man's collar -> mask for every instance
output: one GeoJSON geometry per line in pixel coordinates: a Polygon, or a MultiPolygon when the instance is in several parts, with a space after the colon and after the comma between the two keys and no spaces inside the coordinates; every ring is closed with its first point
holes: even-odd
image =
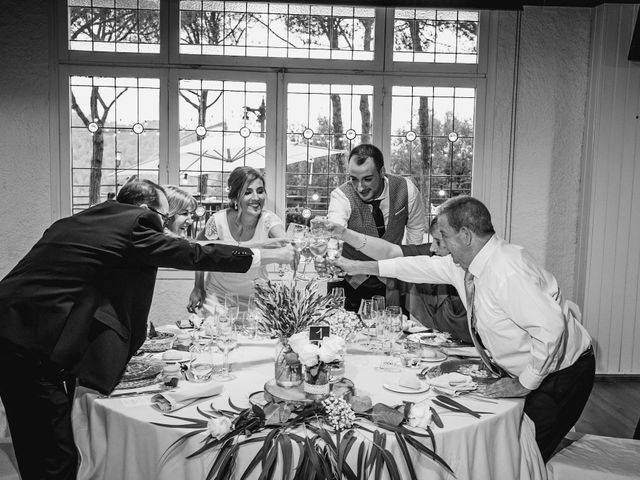
{"type": "Polygon", "coordinates": [[[384,199],[388,196],[389,192],[389,183],[388,179],[386,175],[383,175],[384,186],[382,191],[380,195],[374,198],[373,200],[380,200],[384,199]]]}
{"type": "Polygon", "coordinates": [[[483,271],[489,260],[498,247],[499,241],[498,235],[494,234],[481,249],[476,255],[469,266],[468,271],[475,277],[480,277],[483,271]]]}

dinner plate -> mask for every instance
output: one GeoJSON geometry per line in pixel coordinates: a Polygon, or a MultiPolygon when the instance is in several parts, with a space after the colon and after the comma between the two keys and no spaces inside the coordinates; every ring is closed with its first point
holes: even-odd
{"type": "Polygon", "coordinates": [[[406,394],[416,394],[423,393],[429,390],[429,386],[427,382],[421,382],[421,388],[417,389],[410,388],[398,385],[390,384],[382,384],[383,388],[397,393],[406,394]]]}
{"type": "Polygon", "coordinates": [[[420,362],[427,362],[429,363],[440,362],[446,359],[447,359],[447,355],[444,353],[440,351],[436,351],[436,356],[434,357],[420,357],[420,362]]]}
{"type": "Polygon", "coordinates": [[[481,359],[462,358],[464,359],[449,359],[444,361],[440,364],[432,367],[425,372],[427,377],[432,378],[439,376],[445,373],[457,372],[471,377],[477,384],[490,384],[495,382],[501,378],[486,370],[481,359]]]}
{"type": "Polygon", "coordinates": [[[411,342],[417,343],[424,345],[438,347],[452,347],[461,346],[461,341],[449,338],[447,334],[436,332],[426,332],[422,333],[409,334],[406,339],[411,342]]]}
{"type": "Polygon", "coordinates": [[[444,347],[442,350],[448,355],[453,356],[473,358],[480,358],[480,355],[475,347],[460,346],[458,347],[444,347]]]}

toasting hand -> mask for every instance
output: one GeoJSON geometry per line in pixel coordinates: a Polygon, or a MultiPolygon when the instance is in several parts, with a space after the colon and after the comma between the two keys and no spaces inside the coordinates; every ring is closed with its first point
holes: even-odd
{"type": "Polygon", "coordinates": [[[287,264],[292,266],[298,262],[299,255],[289,243],[285,246],[276,248],[260,248],[261,260],[261,264],[265,265],[273,263],[287,264]]]}

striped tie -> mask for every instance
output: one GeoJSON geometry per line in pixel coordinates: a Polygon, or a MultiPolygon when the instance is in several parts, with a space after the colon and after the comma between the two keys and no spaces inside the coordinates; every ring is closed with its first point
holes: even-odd
{"type": "Polygon", "coordinates": [[[468,270],[465,273],[465,289],[467,301],[467,311],[468,325],[473,343],[479,354],[487,370],[498,376],[506,376],[506,372],[493,362],[489,356],[476,329],[476,321],[474,313],[474,296],[475,292],[474,277],[468,270]]]}

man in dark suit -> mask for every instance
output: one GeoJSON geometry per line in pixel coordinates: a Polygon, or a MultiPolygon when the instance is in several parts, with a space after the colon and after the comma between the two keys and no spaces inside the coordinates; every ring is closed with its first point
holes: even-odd
{"type": "Polygon", "coordinates": [[[5,373],[0,384],[0,396],[4,403],[22,478],[26,480],[47,478],[64,479],[76,478],[77,456],[72,433],[70,415],[76,380],[103,393],[111,392],[120,379],[130,358],[144,342],[148,315],[158,266],[192,270],[246,272],[253,263],[292,263],[295,254],[290,246],[272,249],[254,250],[237,246],[201,245],[165,235],[162,228],[168,212],[168,203],[163,189],[151,181],[133,180],[122,187],[116,201],[107,201],[52,224],[31,250],[0,283],[0,357],[5,373]]]}

